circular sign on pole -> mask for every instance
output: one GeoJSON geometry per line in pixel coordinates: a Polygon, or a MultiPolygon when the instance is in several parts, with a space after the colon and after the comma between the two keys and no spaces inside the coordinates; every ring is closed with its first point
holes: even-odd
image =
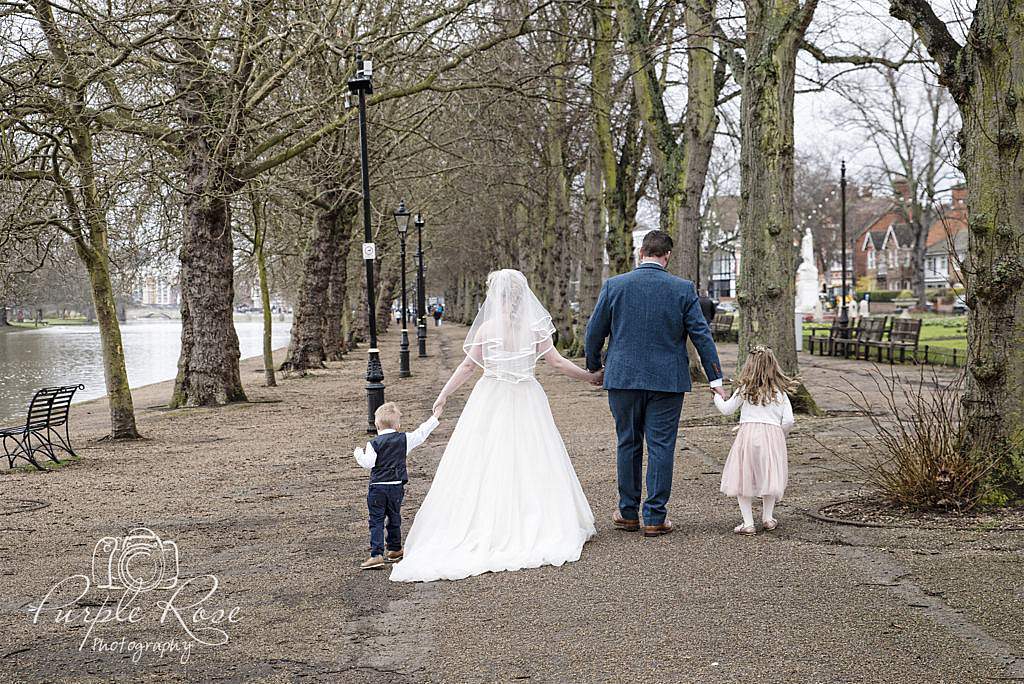
{"type": "Polygon", "coordinates": [[[375,260],[376,256],[376,252],[375,243],[363,243],[362,247],[362,251],[364,260],[375,260]]]}

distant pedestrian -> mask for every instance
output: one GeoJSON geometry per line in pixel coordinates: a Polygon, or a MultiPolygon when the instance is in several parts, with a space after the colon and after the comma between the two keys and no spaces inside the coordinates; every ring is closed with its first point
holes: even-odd
{"type": "Polygon", "coordinates": [[[439,304],[435,306],[433,313],[433,317],[435,322],[435,327],[440,327],[442,323],[443,313],[443,306],[439,304]]]}
{"type": "Polygon", "coordinates": [[[756,533],[752,512],[753,498],[762,498],[762,524],[765,531],[772,531],[779,525],[774,516],[775,503],[783,496],[788,477],[788,460],[786,436],[795,423],[788,393],[793,385],[793,380],[784,374],[770,348],[758,345],[751,349],[735,383],[738,389],[728,401],[715,394],[714,402],[721,414],[729,415],[740,409],[740,423],[738,433],[724,466],[720,489],[727,496],[736,497],[742,514],[742,523],[733,529],[735,534],[752,535],[756,533]]]}
{"type": "Polygon", "coordinates": [[[707,290],[701,290],[699,295],[698,302],[703,316],[708,324],[712,323],[717,311],[717,304],[709,296],[707,290]]]}

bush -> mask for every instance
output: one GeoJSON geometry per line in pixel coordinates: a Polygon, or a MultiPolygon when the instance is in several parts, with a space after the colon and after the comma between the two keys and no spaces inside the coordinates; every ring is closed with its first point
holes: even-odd
{"type": "Polygon", "coordinates": [[[887,376],[879,371],[872,376],[888,410],[888,414],[876,414],[877,402],[870,401],[863,392],[847,381],[851,389],[846,395],[871,421],[875,435],[858,435],[868,444],[877,444],[866,461],[829,449],[838,458],[854,466],[862,474],[864,483],[895,504],[915,509],[965,512],[974,508],[990,491],[985,479],[992,472],[1000,457],[997,453],[983,453],[981,457],[971,454],[970,443],[963,417],[963,373],[944,385],[934,373],[926,380],[924,368],[917,382],[903,379],[892,369],[887,376]]]}
{"type": "Polygon", "coordinates": [[[870,302],[890,302],[897,298],[900,293],[896,291],[884,290],[872,290],[865,293],[870,296],[870,302]]]}

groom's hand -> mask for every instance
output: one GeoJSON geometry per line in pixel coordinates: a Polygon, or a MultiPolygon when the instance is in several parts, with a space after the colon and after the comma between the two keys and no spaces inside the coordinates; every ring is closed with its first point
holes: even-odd
{"type": "Polygon", "coordinates": [[[727,400],[728,398],[724,389],[722,386],[712,388],[712,391],[724,400],[727,400]]]}
{"type": "Polygon", "coordinates": [[[603,385],[604,374],[604,370],[603,368],[599,370],[592,373],[591,376],[590,382],[593,386],[600,387],[603,385]]]}

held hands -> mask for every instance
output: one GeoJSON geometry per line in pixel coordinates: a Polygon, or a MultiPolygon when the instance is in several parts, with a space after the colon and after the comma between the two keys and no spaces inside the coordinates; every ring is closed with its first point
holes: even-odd
{"type": "Polygon", "coordinates": [[[710,388],[712,394],[717,395],[724,400],[728,400],[728,397],[723,386],[717,386],[719,387],[710,388]]]}
{"type": "Polygon", "coordinates": [[[604,370],[603,368],[597,371],[588,373],[587,381],[592,385],[596,387],[601,387],[603,384],[604,374],[604,370]]]}
{"type": "Polygon", "coordinates": [[[446,398],[439,396],[435,402],[432,408],[433,415],[436,419],[440,419],[445,407],[446,402],[446,398]]]}

